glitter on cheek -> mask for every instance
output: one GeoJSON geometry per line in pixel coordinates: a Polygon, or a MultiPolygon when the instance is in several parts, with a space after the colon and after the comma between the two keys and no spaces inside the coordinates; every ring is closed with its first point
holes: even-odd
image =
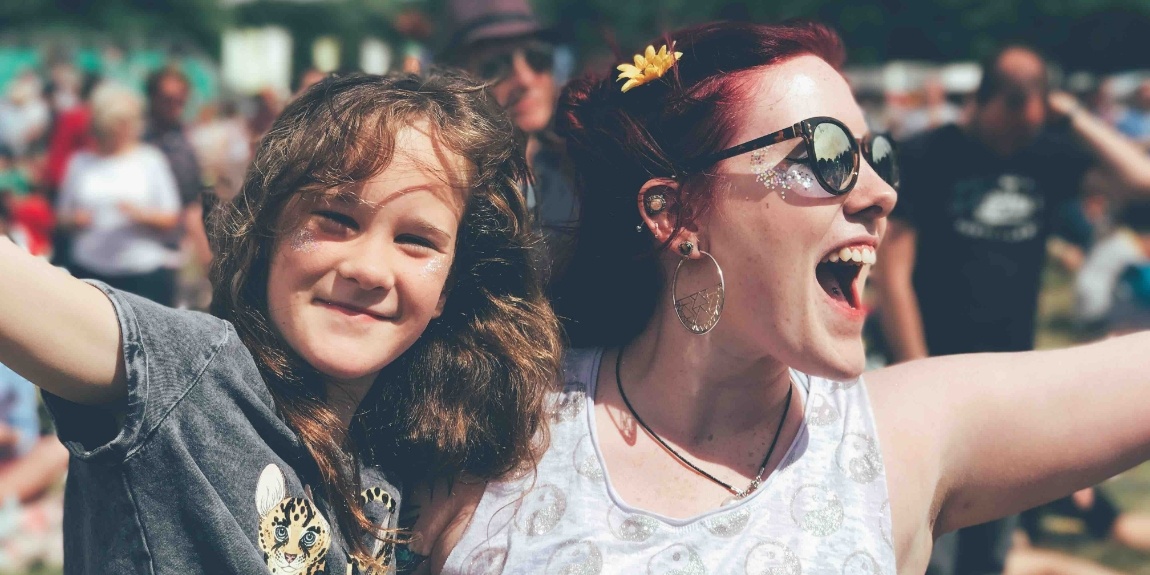
{"type": "Polygon", "coordinates": [[[440,256],[431,259],[424,267],[421,274],[426,277],[432,277],[444,275],[448,267],[448,258],[445,256],[440,256]]]}
{"type": "Polygon", "coordinates": [[[781,196],[784,200],[786,191],[793,191],[797,193],[811,189],[815,183],[814,176],[807,165],[781,161],[777,164],[769,167],[765,165],[764,156],[762,150],[755,150],[751,156],[751,169],[757,181],[769,189],[779,190],[781,196]],[[784,167],[782,163],[790,163],[784,167]]]}
{"type": "Polygon", "coordinates": [[[308,228],[301,228],[291,235],[289,242],[289,246],[295,251],[301,253],[312,253],[318,248],[318,244],[313,233],[308,228]]]}

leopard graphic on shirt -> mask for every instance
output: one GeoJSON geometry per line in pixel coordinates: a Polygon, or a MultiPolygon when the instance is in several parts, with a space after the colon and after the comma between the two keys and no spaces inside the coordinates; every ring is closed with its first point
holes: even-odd
{"type": "MultiPolygon", "coordinates": [[[[317,575],[326,573],[326,560],[331,540],[330,525],[309,498],[287,497],[284,473],[274,464],[269,464],[262,472],[257,487],[256,504],[261,518],[258,541],[270,573],[277,575],[317,575]]],[[[395,499],[380,486],[363,490],[357,500],[364,509],[373,503],[381,503],[388,518],[396,512],[395,499]]],[[[390,565],[393,543],[389,540],[376,542],[372,555],[386,567],[390,565]]],[[[348,556],[347,575],[365,571],[355,559],[348,556]]]]}
{"type": "Polygon", "coordinates": [[[262,472],[257,486],[256,507],[261,518],[259,527],[258,542],[270,572],[275,575],[316,575],[326,572],[326,560],[331,540],[330,525],[318,510],[314,503],[307,498],[287,497],[284,473],[274,464],[269,464],[262,472]]]}

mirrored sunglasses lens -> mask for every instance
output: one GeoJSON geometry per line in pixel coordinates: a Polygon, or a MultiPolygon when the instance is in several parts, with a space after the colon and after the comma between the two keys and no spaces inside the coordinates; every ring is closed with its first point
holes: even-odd
{"type": "Polygon", "coordinates": [[[897,188],[899,183],[899,170],[896,153],[893,145],[889,138],[880,135],[873,138],[870,145],[870,163],[881,178],[893,187],[897,188]]]}
{"type": "Polygon", "coordinates": [[[473,67],[476,75],[482,79],[487,80],[496,80],[507,76],[512,67],[512,54],[500,54],[491,56],[477,62],[473,67]]]}
{"type": "Polygon", "coordinates": [[[852,183],[852,177],[855,172],[856,155],[853,150],[853,139],[844,129],[835,124],[827,122],[819,124],[814,128],[812,137],[814,150],[815,168],[826,184],[831,187],[833,192],[845,192],[852,183]]]}
{"type": "Polygon", "coordinates": [[[554,52],[551,48],[540,46],[527,48],[524,52],[524,56],[527,63],[535,72],[540,73],[551,71],[554,64],[554,52]]]}

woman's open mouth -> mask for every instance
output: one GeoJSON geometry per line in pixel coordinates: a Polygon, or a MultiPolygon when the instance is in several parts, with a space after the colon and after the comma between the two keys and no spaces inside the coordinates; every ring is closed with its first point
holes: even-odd
{"type": "Polygon", "coordinates": [[[866,273],[870,266],[876,262],[875,247],[866,243],[839,248],[825,255],[816,267],[816,278],[819,284],[831,299],[852,310],[865,311],[863,300],[863,290],[865,286],[866,273]]]}

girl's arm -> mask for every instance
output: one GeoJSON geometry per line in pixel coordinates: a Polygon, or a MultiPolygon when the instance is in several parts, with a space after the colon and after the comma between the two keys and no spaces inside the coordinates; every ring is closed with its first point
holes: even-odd
{"type": "Polygon", "coordinates": [[[1014,513],[1097,483],[1150,457],[1150,333],[1141,333],[1066,350],[939,357],[899,365],[867,374],[868,386],[880,424],[884,452],[903,476],[897,479],[905,492],[926,500],[904,508],[932,509],[930,517],[906,517],[910,520],[932,522],[936,534],[1014,513]]]}
{"type": "Polygon", "coordinates": [[[26,253],[6,238],[0,238],[0,361],[43,389],[66,400],[83,404],[106,404],[126,398],[125,373],[117,318],[112,304],[101,291],[26,253]]]}

